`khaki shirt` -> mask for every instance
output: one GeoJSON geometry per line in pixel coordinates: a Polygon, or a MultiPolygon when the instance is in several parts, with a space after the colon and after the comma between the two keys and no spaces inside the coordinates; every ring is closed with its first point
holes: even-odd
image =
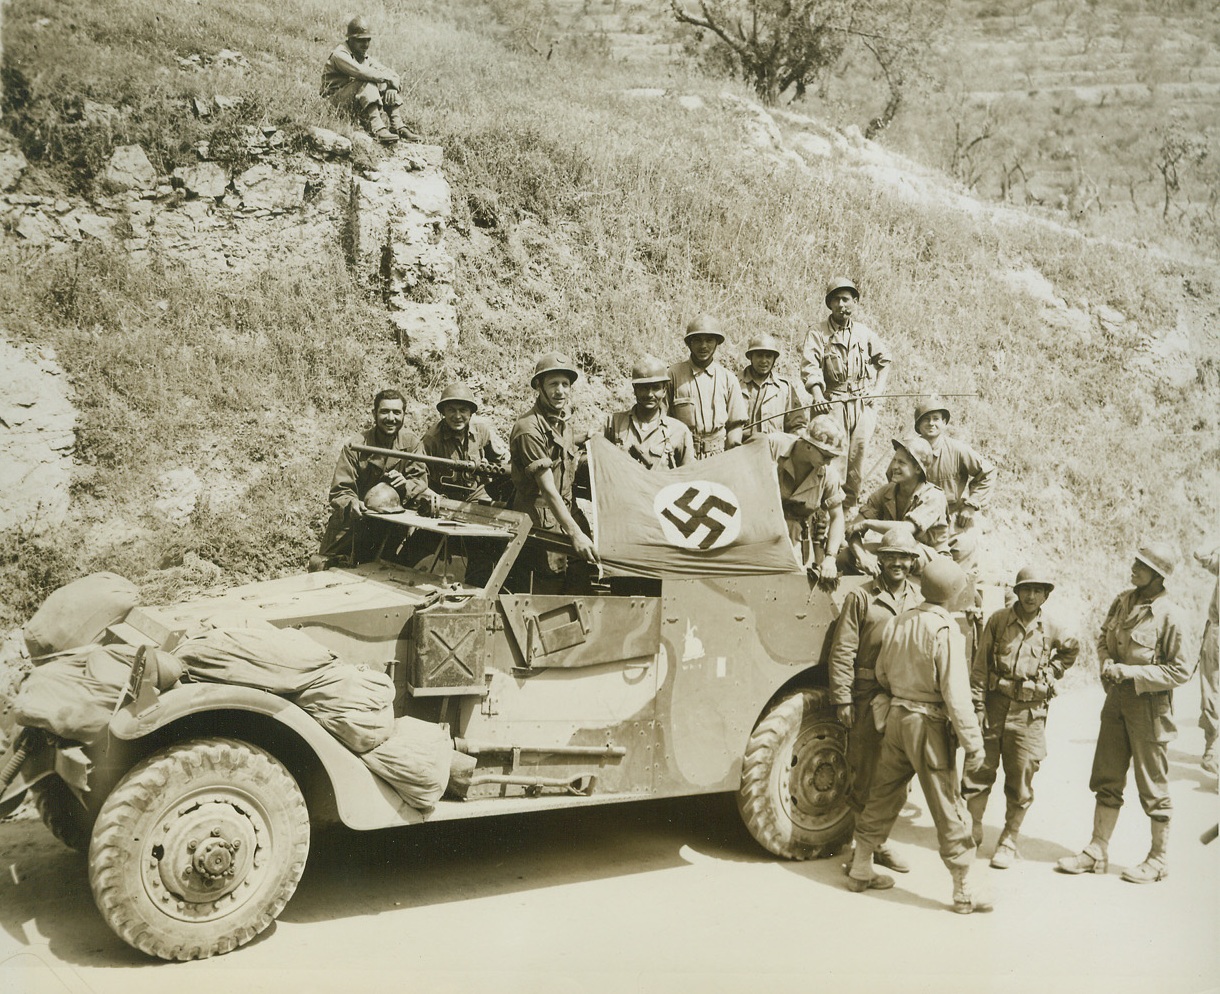
{"type": "Polygon", "coordinates": [[[860,516],[865,519],[895,521],[907,521],[915,525],[915,538],[934,552],[942,554],[948,554],[947,504],[944,493],[932,483],[924,482],[913,494],[908,506],[900,514],[897,502],[897,485],[892,483],[886,484],[874,491],[861,509],[860,516]]]}
{"type": "Polygon", "coordinates": [[[701,370],[688,359],[668,367],[671,381],[668,391],[670,414],[681,403],[690,405],[693,423],[691,430],[695,437],[723,433],[726,429],[745,424],[747,411],[739,382],[727,369],[714,360],[701,370]]]}
{"type": "Polygon", "coordinates": [[[891,594],[880,579],[874,578],[869,582],[848,592],[834,628],[829,663],[829,680],[833,705],[850,704],[852,700],[870,696],[880,689],[875,677],[875,664],[880,649],[882,633],[887,622],[900,614],[917,606],[922,600],[913,582],[904,579],[897,592],[891,594]]]}
{"type": "Polygon", "coordinates": [[[1028,624],[1022,622],[1015,608],[1011,606],[995,612],[988,619],[976,649],[971,671],[971,693],[976,704],[985,703],[990,674],[1017,680],[1043,680],[1050,685],[1075,663],[1079,652],[1079,641],[1067,632],[1041,609],[1028,624]]]}
{"type": "MultiPolygon", "coordinates": [[[[505,465],[509,460],[508,446],[485,420],[473,416],[466,429],[459,433],[453,431],[442,418],[423,435],[422,444],[426,454],[457,461],[490,463],[496,465],[505,465]]],[[[429,465],[428,470],[430,484],[433,490],[458,500],[479,500],[488,497],[484,485],[474,473],[452,467],[429,465]]]]}
{"type": "Polygon", "coordinates": [[[744,430],[743,439],[747,439],[754,434],[768,434],[781,431],[791,434],[799,433],[809,422],[809,398],[797,380],[777,374],[773,368],[765,379],[759,380],[752,367],[747,365],[739,377],[747,410],[746,423],[762,422],[744,430]]]}
{"type": "Polygon", "coordinates": [[[382,440],[376,428],[370,429],[348,441],[338,457],[328,498],[331,507],[336,510],[349,509],[375,485],[382,482],[386,472],[397,469],[407,480],[407,486],[399,495],[405,503],[421,494],[428,487],[428,473],[422,462],[358,452],[351,445],[362,445],[415,453],[423,453],[422,441],[409,429],[404,426],[388,444],[382,440]]]}
{"type": "Polygon", "coordinates": [[[933,458],[928,466],[928,481],[941,489],[946,496],[948,515],[954,515],[967,507],[977,510],[985,510],[994,479],[995,467],[968,444],[952,437],[942,436],[933,448],[933,458]]]}
{"type": "Polygon", "coordinates": [[[964,636],[947,610],[941,606],[925,602],[889,621],[884,628],[875,668],[877,682],[892,695],[893,705],[949,719],[967,753],[978,753],[983,751],[982,735],[972,703],[964,636]]]}
{"type": "Polygon", "coordinates": [[[809,472],[798,480],[797,470],[791,457],[792,449],[798,440],[796,436],[781,432],[775,432],[766,436],[772,457],[776,461],[781,500],[786,518],[790,521],[805,521],[819,509],[829,510],[843,504],[845,497],[837,469],[832,463],[809,472]]]}
{"type": "Polygon", "coordinates": [[[536,403],[530,412],[518,419],[511,431],[509,441],[512,477],[516,490],[512,508],[529,513],[535,525],[554,530],[559,525],[545,499],[541,495],[534,473],[543,468],[551,468],[556,487],[565,505],[571,508],[573,481],[579,457],[573,431],[568,423],[536,403]]]}
{"type": "Polygon", "coordinates": [[[853,321],[841,329],[832,324],[829,315],[808,331],[802,345],[801,379],[806,389],[812,394],[815,387],[821,388],[826,397],[869,393],[880,369],[891,362],[891,357],[879,337],[865,324],[853,321]]]}
{"type": "Polygon", "coordinates": [[[337,91],[354,79],[365,82],[380,83],[396,76],[393,72],[366,54],[364,60],[357,59],[345,41],[334,49],[323,68],[320,92],[320,96],[328,96],[337,91]]]}
{"type": "Polygon", "coordinates": [[[650,469],[674,468],[694,461],[693,445],[690,431],[685,424],[663,413],[647,424],[639,422],[632,410],[617,413],[608,418],[603,430],[604,437],[621,448],[643,465],[650,469]]]}
{"type": "Polygon", "coordinates": [[[1184,659],[1179,611],[1163,591],[1149,601],[1139,600],[1137,590],[1131,589],[1119,594],[1110,607],[1100,633],[1097,645],[1099,662],[1111,658],[1115,663],[1135,668],[1134,684],[1137,695],[1169,690],[1186,683],[1195,669],[1184,659]]]}

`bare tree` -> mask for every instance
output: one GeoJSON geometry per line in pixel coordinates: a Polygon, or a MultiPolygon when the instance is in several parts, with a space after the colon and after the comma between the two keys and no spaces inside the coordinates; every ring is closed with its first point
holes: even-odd
{"type": "Polygon", "coordinates": [[[1210,147],[1207,135],[1188,131],[1181,120],[1174,119],[1159,130],[1160,144],[1154,164],[1162,176],[1164,197],[1162,217],[1167,218],[1172,199],[1181,189],[1179,170],[1187,164],[1199,165],[1209,155],[1210,147]]]}

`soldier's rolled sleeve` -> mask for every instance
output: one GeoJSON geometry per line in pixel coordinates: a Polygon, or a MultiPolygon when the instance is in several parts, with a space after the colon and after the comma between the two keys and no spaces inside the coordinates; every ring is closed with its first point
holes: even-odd
{"type": "Polygon", "coordinates": [[[967,446],[963,454],[963,464],[969,478],[966,492],[963,496],[963,505],[977,510],[984,510],[987,506],[995,475],[995,468],[992,463],[971,447],[967,446]]]}
{"type": "Polygon", "coordinates": [[[867,606],[867,597],[857,588],[848,593],[834,629],[829,664],[829,681],[833,705],[851,704],[854,684],[856,656],[859,644],[859,631],[867,606]]]}
{"type": "Polygon", "coordinates": [[[1180,626],[1174,612],[1168,611],[1162,620],[1158,640],[1158,655],[1160,662],[1147,665],[1125,666],[1126,670],[1131,673],[1137,695],[1173,689],[1186,683],[1193,676],[1194,666],[1188,663],[1184,657],[1180,626]]]}
{"type": "Polygon", "coordinates": [[[528,475],[532,475],[543,469],[553,468],[554,463],[551,457],[549,443],[547,439],[533,432],[522,432],[514,436],[510,444],[512,463],[528,475]]]}
{"type": "Polygon", "coordinates": [[[966,668],[964,636],[954,627],[947,626],[938,631],[935,638],[934,661],[939,689],[951,722],[959,740],[968,754],[976,754],[983,751],[982,735],[971,697],[970,678],[966,668]]]}
{"type": "Polygon", "coordinates": [[[1066,633],[1057,628],[1053,633],[1050,663],[1055,672],[1056,678],[1062,677],[1066,670],[1075,664],[1079,655],[1080,645],[1079,641],[1074,635],[1066,633]]]}
{"type": "Polygon", "coordinates": [[[944,521],[947,515],[947,502],[943,492],[939,488],[929,487],[922,491],[922,498],[918,504],[910,507],[904,519],[914,524],[919,532],[926,532],[938,523],[944,521]]]}

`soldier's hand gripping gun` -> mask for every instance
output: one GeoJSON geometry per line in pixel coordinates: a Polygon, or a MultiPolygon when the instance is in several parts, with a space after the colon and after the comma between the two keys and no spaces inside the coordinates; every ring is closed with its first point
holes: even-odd
{"type": "Polygon", "coordinates": [[[511,474],[508,466],[480,460],[476,461],[458,460],[424,454],[363,445],[352,445],[351,449],[358,452],[395,458],[443,467],[485,479],[499,486],[488,486],[489,493],[493,498],[503,493],[510,484],[511,474]]]}

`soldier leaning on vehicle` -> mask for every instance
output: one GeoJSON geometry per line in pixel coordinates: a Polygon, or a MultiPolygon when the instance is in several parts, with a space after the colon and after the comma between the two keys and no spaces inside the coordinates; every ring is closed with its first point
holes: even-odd
{"type": "Polygon", "coordinates": [[[1139,548],[1131,568],[1132,588],[1119,594],[1110,607],[1096,645],[1106,692],[1089,783],[1096,798],[1092,839],[1079,854],[1058,860],[1057,869],[1065,873],[1105,873],[1108,867],[1108,843],[1116,825],[1129,769],[1133,766],[1141,805],[1151,821],[1151,848],[1143,862],[1122,872],[1124,881],[1149,884],[1168,877],[1167,844],[1172,803],[1168,788],[1168,743],[1176,737],[1171,690],[1189,681],[1194,669],[1184,661],[1179,610],[1170,600],[1163,584],[1174,570],[1175,554],[1167,544],[1158,542],[1139,548]]]}
{"type": "MultiPolygon", "coordinates": [[[[880,566],[878,577],[848,592],[833,630],[828,669],[831,698],[838,719],[848,730],[847,759],[849,770],[848,805],[859,815],[867,801],[880,752],[882,733],[874,720],[873,707],[882,692],[874,671],[885,624],[897,616],[918,606],[922,598],[909,577],[918,556],[918,545],[909,530],[892,529],[884,534],[877,554],[880,566]]],[[[873,863],[900,872],[909,872],[909,866],[884,841],[873,849],[873,863]]]]}
{"type": "Polygon", "coordinates": [[[689,358],[670,366],[668,371],[671,379],[667,394],[669,414],[686,424],[690,428],[694,443],[696,460],[704,458],[741,444],[743,426],[746,420],[746,409],[739,382],[734,375],[715,359],[715,351],[726,339],[715,317],[703,314],[689,322],[684,338],[689,350],[689,358]]]}
{"type": "Polygon", "coordinates": [[[961,791],[972,819],[975,846],[982,846],[984,811],[1001,762],[1004,768],[1005,822],[990,863],[993,868],[1006,869],[1019,857],[1019,831],[1033,798],[1032,780],[1046,754],[1046,723],[1049,701],[1054,696],[1056,683],[1076,661],[1080,642],[1044,613],[1043,606],[1055,586],[1046,574],[1028,566],[1019,571],[1013,586],[1016,602],[990,615],[975,651],[971,674],[972,701],[983,729],[985,757],[981,768],[964,776],[961,791]]]}
{"type": "Polygon", "coordinates": [[[780,431],[797,435],[810,421],[809,400],[798,380],[790,378],[778,372],[774,367],[781,353],[778,339],[768,333],[751,338],[746,350],[747,364],[739,377],[747,411],[743,440],[749,440],[754,434],[767,434],[780,431]]]}
{"type": "Polygon", "coordinates": [[[688,426],[664,413],[666,394],[671,381],[670,375],[663,361],[648,354],[633,366],[631,382],[636,401],[631,409],[613,414],[608,418],[603,430],[606,439],[622,448],[638,462],[650,469],[671,469],[694,461],[694,444],[688,426]]]}

